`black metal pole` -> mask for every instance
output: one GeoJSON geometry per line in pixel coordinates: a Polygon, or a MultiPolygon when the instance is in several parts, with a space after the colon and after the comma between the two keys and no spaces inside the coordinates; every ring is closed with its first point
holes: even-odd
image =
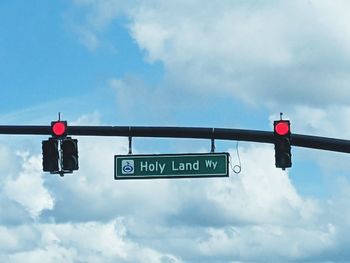
{"type": "Polygon", "coordinates": [[[51,133],[51,126],[40,126],[22,125],[0,125],[0,134],[5,134],[12,135],[10,134],[19,135],[50,135],[51,133]]]}
{"type": "MultiPolygon", "coordinates": [[[[146,127],[124,126],[68,126],[68,134],[76,136],[112,136],[135,137],[152,137],[175,138],[211,139],[220,140],[229,140],[246,141],[264,143],[274,143],[274,136],[273,132],[252,130],[217,128],[181,127],[146,127]]],[[[339,152],[350,153],[350,140],[345,140],[332,138],[295,134],[291,134],[291,145],[301,147],[318,149],[339,152]]],[[[0,134],[27,135],[51,135],[51,126],[4,125],[0,125],[0,134]]]]}

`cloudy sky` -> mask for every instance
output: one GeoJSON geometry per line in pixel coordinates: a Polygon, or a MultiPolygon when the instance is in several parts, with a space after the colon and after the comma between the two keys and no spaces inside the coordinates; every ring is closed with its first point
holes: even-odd
{"type": "MultiPolygon", "coordinates": [[[[350,2],[343,0],[248,1],[150,0],[91,0],[25,1],[13,0],[0,2],[0,80],[1,90],[0,125],[28,124],[47,125],[57,118],[58,111],[71,125],[141,125],[219,127],[264,130],[272,130],[272,123],[283,111],[285,117],[291,120],[292,132],[348,139],[350,132],[350,94],[348,86],[350,82],[350,2]]],[[[114,154],[128,154],[127,138],[79,137],[80,170],[63,178],[42,172],[41,142],[48,136],[20,136],[0,135],[0,262],[117,262],[154,262],[167,263],[192,262],[350,262],[350,228],[350,155],[293,147],[293,167],[286,171],[274,168],[274,145],[240,142],[239,149],[243,171],[237,175],[232,172],[229,178],[203,179],[114,181],[113,160],[114,154]]],[[[210,140],[136,138],[133,144],[133,152],[143,154],[201,152],[210,152],[210,140]]],[[[217,151],[230,152],[233,165],[237,164],[236,142],[217,141],[217,151]]]]}

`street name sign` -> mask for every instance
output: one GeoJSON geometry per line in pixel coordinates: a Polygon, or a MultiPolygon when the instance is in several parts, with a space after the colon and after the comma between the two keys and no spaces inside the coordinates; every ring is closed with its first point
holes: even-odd
{"type": "Polygon", "coordinates": [[[229,161],[229,153],[200,153],[196,154],[168,154],[146,155],[115,155],[114,160],[115,180],[124,179],[144,179],[167,178],[191,178],[214,177],[229,177],[229,171],[228,167],[229,161]]]}

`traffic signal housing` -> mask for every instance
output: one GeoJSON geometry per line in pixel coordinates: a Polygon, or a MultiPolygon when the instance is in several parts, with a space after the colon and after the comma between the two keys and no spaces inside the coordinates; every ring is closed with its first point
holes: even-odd
{"type": "Polygon", "coordinates": [[[78,160],[78,143],[77,139],[73,139],[69,137],[66,137],[68,138],[62,140],[61,146],[62,154],[62,169],[65,173],[66,171],[70,172],[74,170],[78,170],[79,169],[78,160]]]}
{"type": "Polygon", "coordinates": [[[52,173],[60,171],[59,170],[59,147],[58,140],[50,138],[49,140],[42,141],[42,150],[43,158],[42,163],[43,167],[43,171],[52,172],[52,173]]]}
{"type": "Polygon", "coordinates": [[[67,136],[68,129],[67,128],[67,121],[63,121],[59,120],[51,122],[51,137],[47,140],[42,141],[43,168],[43,171],[52,173],[53,174],[59,174],[63,177],[65,173],[70,173],[79,168],[78,163],[78,141],[67,136]]]}
{"type": "Polygon", "coordinates": [[[62,121],[58,120],[60,121],[55,121],[51,122],[51,131],[52,137],[58,139],[62,139],[66,137],[67,135],[67,121],[62,121]]]}
{"type": "Polygon", "coordinates": [[[289,168],[292,166],[291,157],[291,144],[290,139],[291,135],[290,128],[290,121],[288,120],[277,120],[279,121],[274,121],[274,134],[275,156],[275,164],[277,168],[281,168],[285,171],[285,168],[289,168]]]}

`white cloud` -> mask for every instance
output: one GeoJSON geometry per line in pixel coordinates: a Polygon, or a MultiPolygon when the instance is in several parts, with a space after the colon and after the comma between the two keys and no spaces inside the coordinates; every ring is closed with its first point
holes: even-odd
{"type": "Polygon", "coordinates": [[[350,39],[347,28],[349,23],[349,17],[343,11],[349,4],[344,1],[327,1],[307,2],[303,1],[283,2],[268,1],[263,3],[251,2],[200,2],[196,1],[172,3],[168,2],[154,1],[152,3],[144,2],[133,10],[130,28],[133,36],[141,48],[147,51],[151,60],[159,60],[164,63],[170,80],[206,92],[222,92],[230,94],[249,102],[262,102],[266,105],[298,103],[318,104],[339,102],[347,103],[348,99],[347,84],[349,80],[346,73],[348,66],[349,48],[345,43],[349,43],[350,39]]]}
{"type": "Polygon", "coordinates": [[[243,222],[248,222],[262,224],[272,224],[276,223],[281,225],[288,221],[288,219],[293,219],[293,221],[306,220],[315,213],[317,214],[317,206],[302,199],[296,191],[289,178],[287,173],[275,168],[274,165],[274,154],[273,147],[254,147],[241,150],[243,166],[243,172],[236,177],[234,176],[229,184],[224,182],[218,183],[214,183],[214,187],[210,189],[208,198],[215,201],[216,205],[223,208],[224,213],[228,214],[230,218],[243,222]]]}
{"type": "Polygon", "coordinates": [[[227,94],[242,100],[262,105],[279,106],[298,104],[308,104],[319,105],[341,103],[346,105],[349,99],[348,88],[349,78],[347,72],[349,65],[350,48],[349,17],[346,12],[350,6],[348,1],[295,1],[291,2],[259,1],[238,2],[226,1],[215,2],[209,1],[180,1],[174,2],[154,0],[155,1],[135,1],[124,5],[117,1],[76,1],[77,5],[88,6],[85,27],[92,32],[102,32],[117,17],[122,14],[128,17],[130,33],[141,49],[145,50],[149,61],[161,61],[165,67],[166,85],[181,89],[192,89],[205,94],[227,94]]]}
{"type": "Polygon", "coordinates": [[[106,0],[102,1],[96,0],[74,0],[74,3],[79,6],[88,10],[86,17],[86,22],[88,26],[93,28],[97,32],[103,31],[117,16],[122,14],[128,7],[134,3],[134,1],[127,1],[127,2],[115,0],[106,0]]]}
{"type": "Polygon", "coordinates": [[[138,123],[153,122],[159,123],[168,119],[172,107],[169,102],[174,100],[174,96],[168,94],[166,89],[158,86],[152,86],[148,85],[138,78],[137,77],[127,76],[126,78],[120,79],[113,78],[109,80],[110,87],[114,89],[116,93],[117,106],[121,113],[120,114],[124,119],[128,119],[129,124],[136,120],[138,123]]]}
{"type": "Polygon", "coordinates": [[[15,164],[16,163],[18,162],[18,156],[17,156],[12,152],[10,147],[6,146],[2,143],[0,145],[0,159],[1,163],[0,168],[0,172],[2,176],[0,180],[0,186],[2,185],[6,178],[11,177],[14,173],[18,172],[18,169],[15,164]]]}
{"type": "Polygon", "coordinates": [[[41,156],[31,156],[27,153],[21,153],[23,159],[23,163],[22,170],[17,177],[8,180],[5,184],[3,189],[8,198],[13,200],[17,202],[23,206],[30,214],[33,218],[37,218],[44,209],[52,209],[53,207],[54,201],[51,196],[47,189],[43,185],[44,181],[41,175],[41,156]]]}
{"type": "Polygon", "coordinates": [[[319,107],[304,106],[300,105],[293,108],[289,113],[290,117],[293,122],[293,129],[297,133],[303,133],[323,136],[328,137],[336,137],[346,139],[350,137],[350,125],[347,120],[350,116],[350,106],[346,105],[335,105],[319,107]]]}
{"type": "Polygon", "coordinates": [[[75,21],[76,17],[66,14],[65,16],[67,25],[68,24],[78,37],[79,41],[91,51],[95,51],[97,49],[102,47],[106,47],[115,52],[115,47],[103,38],[103,34],[108,28],[115,18],[123,15],[123,11],[127,10],[127,9],[135,2],[131,0],[127,1],[109,0],[105,0],[101,1],[97,0],[73,0],[74,4],[85,11],[81,20],[83,21],[75,21]]]}
{"type": "Polygon", "coordinates": [[[72,125],[80,126],[85,125],[96,126],[100,125],[100,113],[97,111],[95,111],[95,112],[87,114],[82,115],[76,120],[69,124],[72,125]]]}
{"type": "Polygon", "coordinates": [[[261,225],[257,226],[250,226],[238,228],[212,229],[208,229],[209,238],[200,244],[201,250],[209,256],[213,256],[219,251],[228,258],[234,258],[238,257],[242,260],[247,261],[259,261],[256,256],[259,255],[261,259],[271,261],[281,261],[298,260],[302,261],[306,259],[311,255],[316,255],[320,253],[331,245],[333,241],[334,235],[332,228],[319,230],[310,228],[306,229],[305,228],[276,226],[270,225],[261,225]]]}
{"type": "MultiPolygon", "coordinates": [[[[45,258],[45,262],[117,262],[134,262],[179,263],[183,261],[170,254],[161,253],[151,248],[141,246],[127,239],[124,226],[122,220],[117,219],[110,222],[104,223],[93,222],[74,224],[38,224],[32,227],[40,233],[33,242],[37,245],[27,249],[10,252],[7,256],[7,262],[37,262],[45,258]]],[[[19,240],[21,235],[20,229],[15,229],[6,230],[10,242],[13,238],[19,240]]]]}
{"type": "Polygon", "coordinates": [[[75,33],[77,34],[79,38],[81,43],[85,45],[89,50],[93,51],[100,47],[100,41],[95,33],[84,27],[78,26],[77,25],[74,29],[75,33]]]}

